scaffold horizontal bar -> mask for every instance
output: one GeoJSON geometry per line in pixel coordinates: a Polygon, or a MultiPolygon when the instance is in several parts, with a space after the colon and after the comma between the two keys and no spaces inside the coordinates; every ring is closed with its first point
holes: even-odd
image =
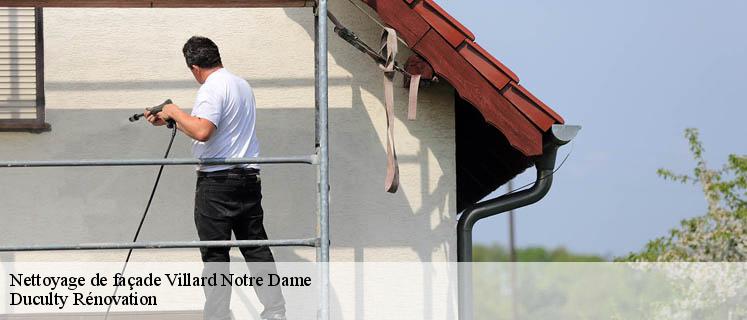
{"type": "Polygon", "coordinates": [[[26,161],[4,161],[0,162],[0,168],[18,168],[41,167],[91,167],[122,166],[146,166],[165,165],[169,166],[178,165],[219,165],[242,164],[317,164],[317,155],[309,155],[306,156],[270,157],[248,158],[225,158],[203,159],[185,158],[163,159],[111,159],[91,160],[87,159],[77,160],[60,160],[26,161]]]}
{"type": "Polygon", "coordinates": [[[309,238],[305,239],[258,240],[205,241],[181,241],[159,242],[136,242],[114,243],[63,244],[18,245],[8,246],[0,246],[0,252],[46,251],[99,250],[140,249],[162,249],[185,248],[201,248],[224,247],[247,247],[268,246],[279,247],[300,246],[317,247],[320,243],[319,238],[309,238]]]}

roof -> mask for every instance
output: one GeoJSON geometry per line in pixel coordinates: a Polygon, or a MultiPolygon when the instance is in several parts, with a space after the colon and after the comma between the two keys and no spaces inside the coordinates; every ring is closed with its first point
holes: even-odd
{"type": "Polygon", "coordinates": [[[397,31],[399,36],[411,49],[430,63],[436,73],[451,84],[462,98],[478,109],[486,121],[502,133],[510,145],[527,157],[542,154],[542,135],[550,129],[553,124],[564,123],[563,118],[519,84],[519,77],[479,45],[474,34],[432,0],[362,0],[377,12],[381,20],[397,31]]]}

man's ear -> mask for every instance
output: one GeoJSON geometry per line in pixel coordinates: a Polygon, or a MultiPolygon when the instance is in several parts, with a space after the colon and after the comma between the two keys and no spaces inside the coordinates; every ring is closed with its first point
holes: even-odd
{"type": "Polygon", "coordinates": [[[198,73],[202,70],[201,69],[199,66],[195,65],[191,65],[190,67],[190,71],[192,71],[195,75],[200,74],[198,73]]]}
{"type": "Polygon", "coordinates": [[[190,70],[193,75],[198,83],[200,83],[200,69],[199,67],[195,65],[191,65],[190,68],[190,70]]]}

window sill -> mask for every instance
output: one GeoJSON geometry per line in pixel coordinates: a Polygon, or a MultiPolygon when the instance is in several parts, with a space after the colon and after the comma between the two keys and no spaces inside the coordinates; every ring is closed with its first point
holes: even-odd
{"type": "Polygon", "coordinates": [[[44,122],[40,122],[36,120],[0,120],[0,132],[24,132],[39,133],[51,131],[51,125],[44,122]]]}

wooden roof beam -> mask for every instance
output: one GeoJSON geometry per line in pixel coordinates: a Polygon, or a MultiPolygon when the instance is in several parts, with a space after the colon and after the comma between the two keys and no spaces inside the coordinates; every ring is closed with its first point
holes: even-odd
{"type": "Polygon", "coordinates": [[[1,2],[3,6],[12,7],[78,7],[101,8],[155,8],[159,7],[164,8],[242,8],[265,7],[310,7],[314,6],[314,0],[10,0],[1,2]]]}

